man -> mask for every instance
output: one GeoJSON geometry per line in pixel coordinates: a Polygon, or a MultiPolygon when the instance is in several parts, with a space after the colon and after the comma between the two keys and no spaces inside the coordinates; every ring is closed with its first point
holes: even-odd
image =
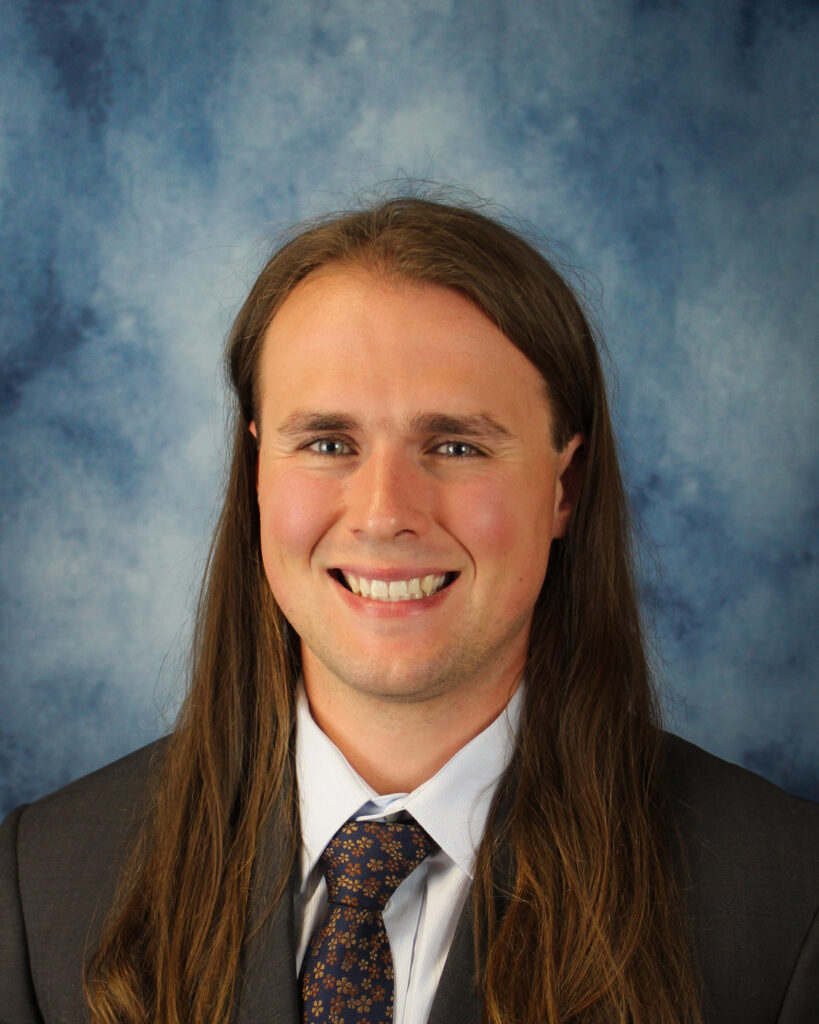
{"type": "Polygon", "coordinates": [[[819,1018],[819,815],[816,807],[660,732],[644,653],[629,551],[628,520],[594,336],[573,293],[548,262],[517,235],[475,211],[401,198],[306,228],[270,258],[236,320],[226,352],[237,404],[231,472],[200,604],[188,697],[173,736],[10,816],[3,828],[0,1013],[10,1021],[331,1022],[430,1024],[572,1021],[810,1024],[819,1018]]]}

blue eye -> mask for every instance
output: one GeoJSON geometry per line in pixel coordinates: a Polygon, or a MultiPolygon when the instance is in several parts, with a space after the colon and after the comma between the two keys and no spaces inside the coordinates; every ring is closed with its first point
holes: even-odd
{"type": "Polygon", "coordinates": [[[311,450],[318,454],[326,456],[336,456],[350,454],[352,449],[344,442],[338,439],[332,438],[314,440],[308,447],[311,450]]]}
{"type": "Polygon", "coordinates": [[[436,451],[450,458],[458,459],[477,456],[483,454],[474,446],[466,442],[450,441],[442,444],[437,447],[436,451]]]}

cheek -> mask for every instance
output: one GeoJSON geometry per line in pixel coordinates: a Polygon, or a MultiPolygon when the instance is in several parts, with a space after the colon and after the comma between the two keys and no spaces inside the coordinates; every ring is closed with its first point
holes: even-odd
{"type": "Polygon", "coordinates": [[[487,554],[503,551],[514,539],[517,518],[513,503],[499,488],[487,486],[476,486],[461,491],[451,517],[452,522],[458,524],[457,534],[477,559],[482,553],[487,554]]]}
{"type": "Polygon", "coordinates": [[[466,488],[459,494],[450,516],[451,529],[474,559],[479,577],[499,576],[510,583],[514,579],[524,590],[538,592],[545,574],[551,537],[552,504],[543,494],[535,495],[519,484],[500,487],[484,485],[466,488]]]}
{"type": "Polygon", "coordinates": [[[307,558],[332,522],[333,497],[326,481],[318,480],[296,473],[269,478],[261,477],[259,491],[262,552],[265,565],[269,576],[277,566],[307,558]]]}

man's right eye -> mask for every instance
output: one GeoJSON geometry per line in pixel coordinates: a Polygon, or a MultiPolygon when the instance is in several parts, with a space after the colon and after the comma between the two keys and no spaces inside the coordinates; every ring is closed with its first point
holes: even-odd
{"type": "Polygon", "coordinates": [[[321,438],[312,442],[307,446],[309,450],[321,455],[328,456],[335,456],[351,454],[352,450],[348,444],[340,439],[332,438],[321,438]]]}

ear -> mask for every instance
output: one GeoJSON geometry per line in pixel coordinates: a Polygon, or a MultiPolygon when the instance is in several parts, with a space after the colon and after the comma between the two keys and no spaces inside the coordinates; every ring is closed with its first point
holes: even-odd
{"type": "Polygon", "coordinates": [[[249,431],[256,441],[256,454],[255,477],[255,481],[257,493],[258,493],[259,479],[259,462],[258,439],[258,431],[254,420],[249,423],[249,431]]]}
{"type": "Polygon", "coordinates": [[[572,511],[577,499],[582,481],[582,461],[581,450],[585,439],[579,432],[572,437],[557,457],[557,476],[553,525],[553,538],[561,538],[566,535],[572,511]]]}

